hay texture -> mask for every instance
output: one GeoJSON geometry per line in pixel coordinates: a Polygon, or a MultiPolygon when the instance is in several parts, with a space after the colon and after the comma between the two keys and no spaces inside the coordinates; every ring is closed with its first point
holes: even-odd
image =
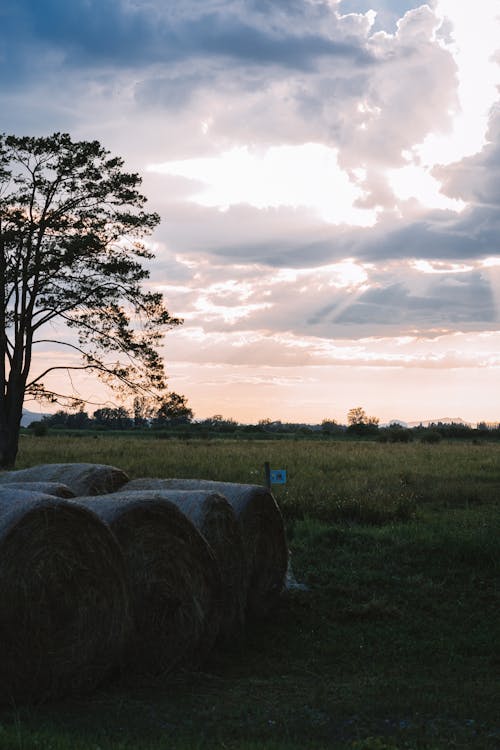
{"type": "Polygon", "coordinates": [[[77,498],[73,502],[92,510],[111,527],[124,553],[130,586],[134,629],[127,651],[126,663],[135,671],[145,674],[158,674],[170,670],[179,663],[188,664],[196,663],[211,649],[218,634],[220,617],[217,606],[220,596],[220,578],[215,558],[205,539],[183,513],[161,493],[150,491],[137,492],[124,492],[96,497],[77,498]]]}
{"type": "Polygon", "coordinates": [[[0,485],[15,482],[55,482],[67,485],[75,496],[99,495],[114,492],[124,485],[129,479],[126,473],[115,467],[106,465],[86,463],[63,463],[59,464],[43,464],[20,470],[7,472],[0,474],[0,485]]]}
{"type": "Polygon", "coordinates": [[[220,635],[223,639],[233,637],[241,633],[245,620],[247,573],[241,529],[232,506],[224,496],[219,493],[202,490],[179,490],[169,489],[164,483],[169,480],[143,478],[131,481],[126,486],[126,492],[135,491],[154,490],[163,493],[168,500],[176,505],[204,536],[214,553],[218,564],[221,577],[221,597],[219,605],[221,614],[220,635]]]}
{"type": "Polygon", "coordinates": [[[284,588],[288,561],[287,543],[282,515],[271,492],[263,486],[219,482],[193,479],[165,479],[165,488],[175,490],[193,490],[220,493],[226,498],[233,508],[241,530],[248,574],[247,597],[247,614],[252,617],[261,617],[266,615],[275,604],[284,588]]]}
{"type": "Polygon", "coordinates": [[[7,702],[24,700],[35,701],[85,692],[94,688],[118,663],[130,631],[129,601],[122,553],[112,533],[94,514],[63,499],[3,486],[0,492],[0,701],[7,702]]]}
{"type": "Polygon", "coordinates": [[[0,490],[8,485],[8,489],[11,490],[16,489],[64,498],[70,498],[75,496],[74,492],[66,485],[58,482],[39,482],[35,481],[31,482],[14,481],[10,482],[5,481],[0,484],[0,490]]]}

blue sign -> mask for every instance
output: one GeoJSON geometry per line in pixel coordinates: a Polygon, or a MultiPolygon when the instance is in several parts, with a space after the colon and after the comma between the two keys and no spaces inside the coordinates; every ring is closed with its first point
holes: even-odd
{"type": "Polygon", "coordinates": [[[271,470],[270,474],[270,478],[271,484],[279,484],[283,485],[286,484],[287,478],[287,474],[286,470],[280,469],[282,470],[271,470]]]}

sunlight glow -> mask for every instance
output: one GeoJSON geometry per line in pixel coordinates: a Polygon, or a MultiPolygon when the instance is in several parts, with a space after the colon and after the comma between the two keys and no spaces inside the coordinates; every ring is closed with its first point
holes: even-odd
{"type": "Polygon", "coordinates": [[[261,151],[247,147],[234,148],[216,157],[183,160],[150,165],[147,171],[180,176],[203,183],[203,187],[190,198],[200,205],[226,210],[233,205],[248,204],[259,209],[276,208],[282,206],[311,209],[325,221],[334,224],[346,223],[351,225],[367,227],[376,224],[376,211],[355,208],[355,202],[363,196],[363,191],[351,182],[347,174],[339,167],[337,150],[318,143],[308,143],[298,146],[277,146],[261,151]]]}
{"type": "Polygon", "coordinates": [[[277,283],[289,282],[294,283],[301,283],[306,285],[306,289],[310,289],[312,284],[318,292],[325,288],[336,288],[341,289],[366,286],[368,281],[368,276],[367,269],[371,266],[349,259],[337,263],[321,266],[311,269],[281,269],[275,278],[277,283]]]}
{"type": "Polygon", "coordinates": [[[199,313],[203,314],[205,321],[214,321],[221,320],[225,323],[230,324],[235,324],[248,317],[253,313],[273,307],[272,303],[246,304],[230,305],[216,304],[204,296],[200,296],[194,304],[194,309],[199,313]]]}

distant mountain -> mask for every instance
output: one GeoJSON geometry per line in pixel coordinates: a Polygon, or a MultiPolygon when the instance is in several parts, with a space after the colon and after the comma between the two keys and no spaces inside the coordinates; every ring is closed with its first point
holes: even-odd
{"type": "Polygon", "coordinates": [[[30,410],[23,409],[23,414],[21,422],[21,427],[28,427],[31,422],[36,421],[40,421],[44,417],[50,415],[47,413],[40,413],[42,412],[37,413],[29,411],[30,410]]]}

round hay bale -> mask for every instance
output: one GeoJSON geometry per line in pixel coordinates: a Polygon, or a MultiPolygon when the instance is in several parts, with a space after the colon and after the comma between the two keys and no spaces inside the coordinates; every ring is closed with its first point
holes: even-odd
{"type": "Polygon", "coordinates": [[[288,551],[285,530],[282,515],[271,492],[262,486],[191,479],[165,479],[165,487],[177,490],[202,490],[208,492],[217,492],[223,494],[232,506],[241,529],[248,573],[247,612],[249,616],[260,617],[265,616],[273,606],[284,588],[288,561],[288,551]]]}
{"type": "Polygon", "coordinates": [[[7,472],[0,475],[0,484],[15,482],[54,482],[66,484],[76,496],[100,495],[114,492],[124,485],[129,479],[126,473],[115,467],[106,465],[86,463],[61,463],[57,464],[43,464],[20,470],[7,472]]]}
{"type": "Polygon", "coordinates": [[[0,488],[0,699],[4,702],[25,700],[34,701],[86,692],[98,685],[119,662],[131,625],[123,555],[111,531],[91,512],[60,498],[5,487],[0,488]]]}
{"type": "Polygon", "coordinates": [[[233,637],[241,633],[244,624],[247,593],[247,571],[241,530],[232,507],[224,496],[217,492],[173,490],[165,487],[165,480],[144,478],[131,481],[126,486],[126,491],[140,492],[146,490],[154,490],[162,493],[170,502],[174,503],[205,537],[214,553],[218,564],[221,577],[221,597],[219,606],[221,612],[220,635],[223,639],[233,637]]]}
{"type": "Polygon", "coordinates": [[[123,551],[127,567],[131,596],[131,607],[135,626],[127,650],[126,663],[137,672],[157,674],[170,670],[179,663],[196,663],[211,649],[218,634],[220,620],[217,605],[220,598],[220,577],[214,554],[201,534],[179,509],[165,498],[164,493],[144,491],[130,493],[124,492],[96,497],[78,498],[72,501],[92,510],[111,527],[123,551]]]}
{"type": "Polygon", "coordinates": [[[41,482],[35,481],[31,482],[15,481],[5,481],[0,484],[0,489],[1,489],[8,485],[9,490],[16,489],[31,492],[35,492],[47,495],[64,498],[71,498],[75,496],[74,492],[66,485],[58,482],[41,482]]]}

